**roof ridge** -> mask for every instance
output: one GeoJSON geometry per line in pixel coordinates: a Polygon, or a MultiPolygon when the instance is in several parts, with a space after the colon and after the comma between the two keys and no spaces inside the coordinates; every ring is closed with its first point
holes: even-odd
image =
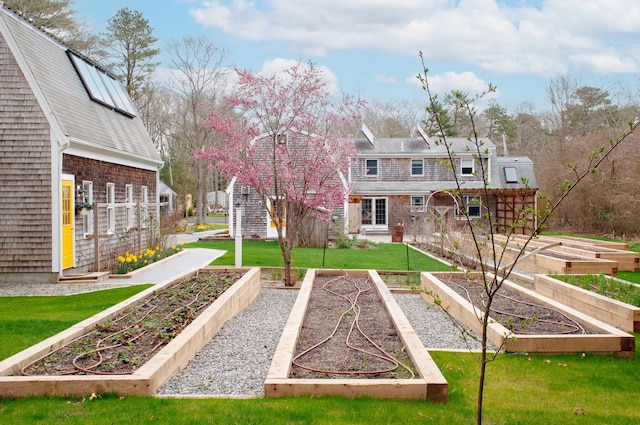
{"type": "Polygon", "coordinates": [[[114,74],[103,65],[99,63],[95,60],[71,47],[69,44],[45,28],[36,25],[28,18],[23,14],[18,11],[13,9],[1,0],[0,1],[3,9],[7,10],[17,18],[24,22],[34,29],[46,36],[52,40],[81,58],[92,65],[111,76],[114,77],[114,74]]]}

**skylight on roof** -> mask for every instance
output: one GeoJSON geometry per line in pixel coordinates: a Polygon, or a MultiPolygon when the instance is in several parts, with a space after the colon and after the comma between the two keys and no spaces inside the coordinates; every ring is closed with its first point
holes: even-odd
{"type": "Polygon", "coordinates": [[[506,182],[507,183],[518,183],[518,180],[516,167],[504,167],[504,171],[506,182]]]}
{"type": "Polygon", "coordinates": [[[91,99],[105,106],[113,109],[127,116],[132,117],[136,117],[136,111],[125,90],[116,80],[103,71],[74,54],[70,51],[67,52],[86,89],[91,99]]]}

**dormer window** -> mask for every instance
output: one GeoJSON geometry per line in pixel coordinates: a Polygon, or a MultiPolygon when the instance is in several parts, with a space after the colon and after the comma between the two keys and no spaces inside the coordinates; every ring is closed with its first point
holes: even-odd
{"type": "Polygon", "coordinates": [[[475,167],[475,162],[473,158],[461,158],[460,161],[461,171],[461,175],[465,176],[470,175],[474,175],[475,171],[474,169],[475,167]]]}

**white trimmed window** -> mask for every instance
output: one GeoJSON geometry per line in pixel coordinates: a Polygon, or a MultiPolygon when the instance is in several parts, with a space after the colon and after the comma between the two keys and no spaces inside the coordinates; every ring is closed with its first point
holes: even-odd
{"type": "Polygon", "coordinates": [[[107,183],[106,188],[107,214],[107,232],[111,234],[115,233],[116,224],[115,213],[115,183],[107,183]]]}
{"type": "Polygon", "coordinates": [[[378,174],[378,160],[376,159],[366,159],[365,162],[365,167],[366,169],[365,174],[368,176],[377,176],[378,174]]]}
{"type": "MultiPolygon", "coordinates": [[[[83,198],[82,202],[88,204],[93,205],[94,200],[93,191],[93,181],[82,181],[83,198]]],[[[90,235],[94,233],[94,215],[93,210],[89,210],[88,214],[83,215],[83,232],[85,236],[90,235]]]]}
{"type": "Polygon", "coordinates": [[[424,212],[424,196],[412,196],[411,199],[411,211],[414,212],[424,212]]]}
{"type": "MultiPolygon", "coordinates": [[[[481,213],[481,207],[482,205],[480,196],[464,195],[460,197],[462,202],[460,208],[464,213],[470,217],[475,218],[480,217],[481,213]]],[[[458,215],[463,215],[461,214],[455,214],[458,215]]]]}
{"type": "Polygon", "coordinates": [[[424,173],[424,161],[421,159],[415,160],[417,159],[412,159],[411,162],[411,175],[414,176],[422,176],[424,173]]]}
{"type": "Polygon", "coordinates": [[[474,175],[475,173],[475,160],[472,158],[460,158],[461,175],[465,176],[468,175],[474,175]]]}
{"type": "Polygon", "coordinates": [[[148,225],[149,218],[148,215],[148,186],[141,186],[141,225],[145,229],[148,225]]]}
{"type": "Polygon", "coordinates": [[[125,188],[126,208],[125,206],[126,216],[126,231],[134,227],[133,204],[133,184],[126,184],[125,188]]]}

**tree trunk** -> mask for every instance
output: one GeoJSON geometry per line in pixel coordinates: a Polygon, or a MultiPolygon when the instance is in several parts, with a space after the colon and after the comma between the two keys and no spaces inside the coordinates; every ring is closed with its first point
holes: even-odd
{"type": "Polygon", "coordinates": [[[291,276],[291,264],[292,262],[291,257],[292,245],[288,242],[288,237],[283,237],[282,232],[282,227],[277,227],[279,243],[281,250],[283,258],[284,266],[284,282],[285,286],[295,286],[291,276]]]}
{"type": "Polygon", "coordinates": [[[206,224],[207,208],[207,168],[202,160],[196,160],[196,191],[197,195],[196,222],[197,225],[202,225],[206,224]]]}

